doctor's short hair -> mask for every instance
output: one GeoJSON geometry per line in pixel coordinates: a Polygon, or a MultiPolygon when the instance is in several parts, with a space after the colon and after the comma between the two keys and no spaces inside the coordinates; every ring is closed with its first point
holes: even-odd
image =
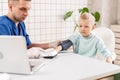
{"type": "MultiPolygon", "coordinates": [[[[8,2],[11,1],[21,1],[19,0],[8,0],[8,2]]],[[[23,0],[26,1],[33,1],[31,0],[23,0]]]]}
{"type": "Polygon", "coordinates": [[[82,14],[81,14],[79,18],[79,22],[82,20],[87,20],[93,25],[95,25],[95,20],[94,16],[90,13],[86,13],[86,12],[82,14]]]}

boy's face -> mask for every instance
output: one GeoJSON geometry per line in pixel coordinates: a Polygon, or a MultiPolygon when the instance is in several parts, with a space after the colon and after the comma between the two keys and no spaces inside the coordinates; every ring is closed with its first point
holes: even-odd
{"type": "Polygon", "coordinates": [[[85,37],[89,36],[91,32],[94,28],[94,24],[93,26],[88,20],[80,20],[79,25],[79,32],[85,37]]]}

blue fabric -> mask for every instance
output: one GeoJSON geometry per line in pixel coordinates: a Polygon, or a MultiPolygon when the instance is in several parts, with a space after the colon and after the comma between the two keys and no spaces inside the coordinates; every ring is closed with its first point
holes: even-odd
{"type": "Polygon", "coordinates": [[[26,44],[27,46],[31,44],[31,42],[28,35],[26,31],[26,28],[24,22],[21,22],[17,25],[20,27],[17,28],[14,22],[9,18],[5,15],[4,16],[0,16],[0,35],[5,35],[18,36],[24,36],[26,40],[26,44]]]}
{"type": "Polygon", "coordinates": [[[96,34],[90,33],[92,34],[88,37],[84,37],[79,33],[80,34],[73,35],[69,37],[69,41],[70,39],[73,44],[74,48],[74,53],[87,56],[90,57],[96,58],[95,57],[98,51],[102,53],[101,54],[105,57],[109,57],[108,56],[112,58],[113,55],[109,52],[111,51],[108,51],[108,50],[104,44],[103,40],[95,35],[96,34]]]}

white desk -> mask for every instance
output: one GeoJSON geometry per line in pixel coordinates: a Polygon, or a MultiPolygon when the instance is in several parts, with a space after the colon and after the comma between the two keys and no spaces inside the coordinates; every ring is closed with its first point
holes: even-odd
{"type": "Polygon", "coordinates": [[[120,67],[116,65],[111,64],[104,62],[96,60],[86,57],[80,55],[65,53],[61,54],[60,54],[53,59],[47,60],[46,61],[47,63],[37,72],[31,75],[16,75],[12,74],[10,75],[12,79],[13,80],[92,80],[107,76],[112,75],[118,73],[120,73],[120,67]]]}

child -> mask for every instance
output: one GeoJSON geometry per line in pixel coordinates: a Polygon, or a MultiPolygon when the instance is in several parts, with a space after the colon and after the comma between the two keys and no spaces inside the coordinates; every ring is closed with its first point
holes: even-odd
{"type": "Polygon", "coordinates": [[[93,35],[92,31],[95,27],[95,19],[93,15],[89,13],[85,13],[81,14],[81,15],[79,19],[79,34],[73,35],[68,38],[68,40],[63,41],[61,44],[60,43],[56,49],[57,53],[58,52],[62,50],[66,50],[71,46],[73,45],[74,49],[73,52],[77,54],[84,55],[89,57],[93,57],[94,58],[96,56],[98,49],[106,59],[106,62],[111,63],[112,63],[112,57],[113,57],[112,55],[106,48],[103,41],[98,37],[94,34],[93,35]]]}

